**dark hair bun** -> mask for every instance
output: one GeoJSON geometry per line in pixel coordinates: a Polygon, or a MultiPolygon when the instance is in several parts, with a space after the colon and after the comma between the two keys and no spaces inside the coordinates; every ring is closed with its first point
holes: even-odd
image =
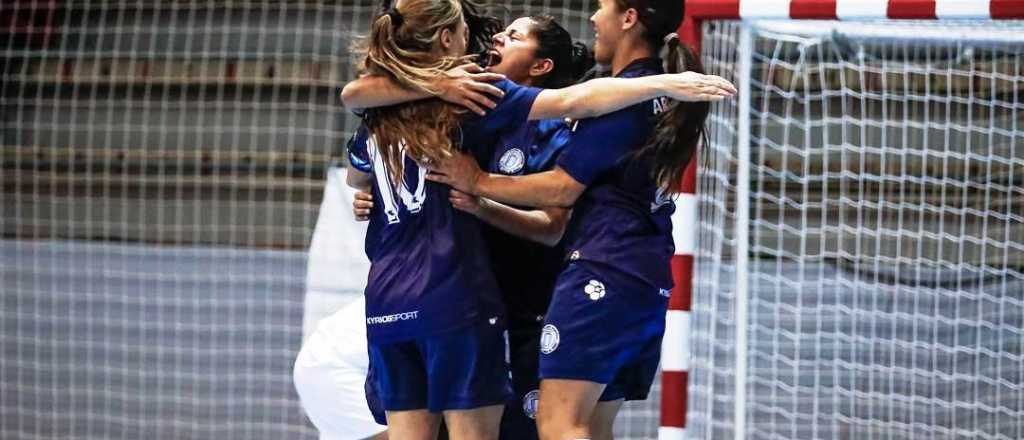
{"type": "Polygon", "coordinates": [[[573,68],[573,77],[578,80],[586,73],[593,68],[595,64],[595,60],[592,53],[584,43],[578,41],[573,43],[571,51],[572,54],[571,61],[573,68]]]}

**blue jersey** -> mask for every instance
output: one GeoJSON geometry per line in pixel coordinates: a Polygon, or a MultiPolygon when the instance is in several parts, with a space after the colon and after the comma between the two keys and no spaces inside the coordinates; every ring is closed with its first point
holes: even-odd
{"type": "MultiPolygon", "coordinates": [[[[550,303],[556,277],[561,270],[564,253],[562,246],[549,247],[511,235],[489,225],[484,232],[491,252],[491,260],[509,319],[509,327],[538,326],[550,303]]],[[[569,128],[563,120],[529,121],[517,130],[509,131],[499,139],[489,166],[489,172],[507,175],[519,175],[537,173],[553,169],[558,156],[569,140],[569,128]]]]}
{"type": "MultiPolygon", "coordinates": [[[[372,139],[367,140],[365,136],[350,143],[350,160],[353,165],[371,173],[374,202],[367,233],[366,250],[371,266],[365,292],[368,339],[374,343],[385,343],[431,336],[488,319],[496,319],[503,315],[499,293],[482,236],[481,225],[476,218],[453,208],[448,199],[450,187],[425,180],[426,171],[409,158],[405,158],[403,182],[399,185],[392,184],[389,170],[372,139]]],[[[479,158],[489,158],[496,139],[509,127],[518,127],[524,124],[539,90],[518,86],[506,80],[494,84],[505,91],[505,96],[487,116],[469,119],[461,124],[462,137],[456,140],[462,147],[479,158]]]]}
{"type": "MultiPolygon", "coordinates": [[[[666,100],[661,98],[643,102],[603,116],[577,121],[570,140],[557,164],[573,178],[587,187],[576,203],[565,241],[570,260],[584,261],[606,273],[608,277],[624,276],[660,289],[670,289],[672,285],[670,259],[674,252],[671,217],[675,205],[658,187],[652,176],[652,165],[634,155],[648,140],[656,123],[656,115],[665,109],[666,100]]],[[[617,77],[638,77],[662,73],[661,61],[655,58],[635,60],[619,73],[617,77]]]]}

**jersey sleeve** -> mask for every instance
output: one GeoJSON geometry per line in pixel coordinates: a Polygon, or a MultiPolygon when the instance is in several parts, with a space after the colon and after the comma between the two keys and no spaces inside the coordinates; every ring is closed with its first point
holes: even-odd
{"type": "Polygon", "coordinates": [[[497,103],[496,107],[483,116],[467,121],[483,136],[493,136],[510,127],[518,127],[527,121],[534,102],[542,89],[522,86],[506,79],[493,84],[505,93],[504,97],[497,103]]]}
{"type": "Polygon", "coordinates": [[[357,130],[348,141],[347,147],[349,162],[352,168],[365,173],[370,173],[372,169],[367,148],[367,143],[369,135],[368,131],[364,125],[360,125],[357,130]]]}
{"type": "Polygon", "coordinates": [[[557,162],[560,167],[581,184],[590,185],[602,174],[612,168],[623,158],[629,154],[647,139],[653,128],[649,109],[642,103],[616,112],[593,118],[578,121],[567,144],[557,162]]]}
{"type": "Polygon", "coordinates": [[[549,171],[555,167],[558,158],[571,138],[571,130],[567,123],[563,120],[543,120],[538,122],[538,129],[537,144],[529,156],[527,163],[527,169],[528,173],[535,173],[549,171]]]}

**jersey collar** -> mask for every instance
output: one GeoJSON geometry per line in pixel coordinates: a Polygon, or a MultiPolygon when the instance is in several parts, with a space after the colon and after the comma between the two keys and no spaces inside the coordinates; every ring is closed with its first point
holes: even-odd
{"type": "Polygon", "coordinates": [[[663,73],[662,60],[656,57],[647,57],[634,60],[625,67],[617,74],[614,76],[619,77],[631,77],[642,76],[657,73],[663,73]]]}

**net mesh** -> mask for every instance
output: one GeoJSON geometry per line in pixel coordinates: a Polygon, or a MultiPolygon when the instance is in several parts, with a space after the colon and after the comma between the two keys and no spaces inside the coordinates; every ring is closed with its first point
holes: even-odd
{"type": "MultiPolygon", "coordinates": [[[[13,0],[0,3],[0,97],[0,182],[0,285],[0,439],[42,439],[313,438],[316,434],[299,407],[291,381],[291,366],[301,343],[307,248],[317,215],[327,169],[357,122],[338,103],[339,88],[355,75],[351,43],[365,33],[379,2],[218,0],[214,1],[73,1],[13,0]]],[[[589,42],[592,1],[544,1],[499,3],[503,19],[539,12],[554,15],[574,36],[589,42]]],[[[645,403],[628,404],[616,427],[621,438],[653,438],[657,428],[657,393],[645,403]]]]}
{"type": "Polygon", "coordinates": [[[700,218],[693,318],[689,438],[733,438],[735,409],[745,413],[746,438],[779,439],[806,438],[860,439],[963,438],[1016,439],[1024,437],[1024,156],[1022,62],[1024,22],[1004,22],[843,24],[834,22],[750,23],[750,52],[742,53],[744,30],[740,22],[705,22],[702,53],[709,71],[740,82],[749,78],[749,108],[730,101],[716,106],[711,121],[711,144],[701,159],[698,188],[700,218]],[[746,347],[738,347],[737,303],[746,297],[746,347]],[[735,407],[736,375],[746,353],[745,400],[735,407]],[[748,225],[747,253],[738,254],[737,229],[748,225]],[[749,187],[739,180],[738,169],[741,163],[749,164],[749,187]],[[749,137],[750,157],[741,157],[736,145],[749,137]],[[735,270],[741,259],[747,262],[746,278],[735,270]],[[749,201],[749,212],[738,210],[740,198],[749,201]],[[749,129],[742,125],[742,112],[749,112],[749,129]]]}

